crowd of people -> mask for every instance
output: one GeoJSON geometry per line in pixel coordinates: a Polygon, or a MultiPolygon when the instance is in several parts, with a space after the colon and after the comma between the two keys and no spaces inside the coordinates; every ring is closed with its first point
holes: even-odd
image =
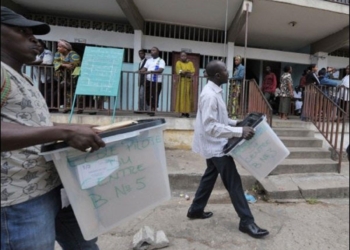
{"type": "Polygon", "coordinates": [[[273,108],[275,114],[279,114],[280,118],[284,120],[288,120],[288,115],[298,115],[302,120],[306,120],[303,114],[304,91],[306,86],[312,84],[319,87],[325,94],[328,97],[342,108],[346,113],[348,108],[349,103],[349,64],[345,69],[345,75],[340,82],[339,78],[339,70],[331,67],[319,69],[316,64],[313,64],[304,70],[298,85],[293,83],[292,72],[292,66],[285,66],[283,70],[283,74],[281,75],[279,85],[277,81],[276,75],[272,72],[270,66],[266,67],[266,72],[261,89],[265,97],[269,102],[273,108]]]}
{"type": "MultiPolygon", "coordinates": [[[[305,86],[312,83],[322,88],[325,94],[347,111],[349,99],[349,80],[348,75],[349,65],[346,69],[346,76],[339,82],[339,70],[331,67],[319,69],[314,63],[303,72],[298,85],[294,84],[292,74],[293,70],[291,66],[285,66],[279,81],[269,65],[265,69],[265,73],[261,89],[264,96],[272,106],[274,114],[278,114],[280,119],[287,120],[289,115],[298,115],[305,120],[302,112],[305,86]]],[[[53,66],[53,73],[51,67],[34,68],[34,78],[39,84],[39,89],[45,98],[51,112],[57,112],[60,106],[65,114],[71,110],[71,101],[76,89],[77,79],[80,73],[81,57],[67,40],[59,39],[57,46],[57,52],[53,55],[42,40],[38,40],[39,53],[34,61],[28,65],[53,66]]],[[[165,68],[165,61],[159,56],[160,52],[157,47],[153,47],[150,54],[150,58],[146,59],[146,50],[139,50],[140,61],[138,70],[139,76],[138,84],[139,88],[138,109],[135,113],[146,113],[153,117],[158,107],[163,79],[162,74],[165,68]]],[[[175,89],[176,93],[174,111],[182,117],[189,118],[194,109],[194,82],[193,77],[196,72],[193,62],[189,60],[186,52],[182,51],[174,69],[175,89]]],[[[234,70],[231,78],[229,76],[230,87],[228,95],[228,113],[230,118],[236,118],[239,112],[240,93],[245,71],[241,56],[235,56],[234,61],[234,70]]],[[[78,99],[78,108],[77,113],[83,113],[84,99],[86,106],[97,103],[98,108],[102,109],[103,97],[80,97],[78,99]]],[[[95,111],[89,114],[96,114],[95,111]]]]}
{"type": "MultiPolygon", "coordinates": [[[[50,32],[50,26],[45,23],[30,20],[2,6],[1,11],[1,171],[1,249],[43,249],[54,250],[56,240],[63,249],[99,249],[96,238],[85,240],[74,214],[82,211],[73,211],[72,206],[65,204],[61,196],[65,192],[56,168],[63,167],[46,160],[41,154],[41,145],[59,141],[63,141],[71,147],[86,153],[97,151],[106,146],[94,125],[53,123],[45,100],[37,87],[35,87],[31,78],[22,73],[22,65],[34,63],[51,63],[52,59],[34,35],[44,35],[50,32]]],[[[207,158],[207,168],[192,204],[186,216],[191,219],[207,219],[213,216],[213,212],[203,212],[219,173],[229,193],[234,207],[240,219],[238,230],[255,238],[262,238],[269,234],[269,231],[259,227],[255,222],[244,193],[240,177],[233,158],[222,154],[222,146],[226,143],[228,138],[239,137],[249,140],[255,135],[252,127],[239,126],[236,120],[229,120],[225,102],[223,101],[221,85],[227,82],[228,74],[225,64],[219,61],[210,61],[205,69],[208,81],[201,95],[194,135],[194,151],[207,158]],[[210,135],[204,131],[210,131],[210,135]]],[[[154,112],[157,106],[162,85],[162,73],[165,66],[164,60],[160,58],[158,48],[153,47],[151,51],[152,57],[140,65],[140,75],[145,77],[146,102],[154,112]]],[[[68,41],[60,40],[58,50],[53,59],[56,80],[60,84],[61,76],[69,71],[70,76],[63,85],[74,88],[73,74],[79,74],[80,58],[72,49],[68,41]]],[[[189,99],[187,86],[194,70],[183,52],[177,71],[179,78],[179,93],[187,93],[179,102],[189,99]]],[[[189,106],[178,104],[177,110],[185,114],[190,111],[189,106]]],[[[35,76],[41,81],[41,71],[35,76]]]]}

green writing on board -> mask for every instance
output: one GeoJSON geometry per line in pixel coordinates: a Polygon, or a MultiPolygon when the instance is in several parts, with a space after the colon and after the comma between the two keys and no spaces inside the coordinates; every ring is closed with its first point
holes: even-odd
{"type": "Polygon", "coordinates": [[[86,46],[82,62],[81,71],[78,82],[75,94],[78,95],[109,96],[117,96],[119,88],[124,53],[124,49],[106,48],[92,47],[86,46]]]}

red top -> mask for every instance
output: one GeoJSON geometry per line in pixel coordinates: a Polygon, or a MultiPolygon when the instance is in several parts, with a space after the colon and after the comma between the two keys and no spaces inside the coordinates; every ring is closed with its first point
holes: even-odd
{"type": "Polygon", "coordinates": [[[303,76],[300,78],[299,87],[300,87],[304,88],[306,85],[306,76],[307,75],[303,76]]]}
{"type": "Polygon", "coordinates": [[[267,74],[264,79],[262,87],[262,91],[263,93],[267,92],[268,93],[275,93],[275,92],[277,85],[276,75],[275,74],[271,72],[272,73],[267,74]]]}

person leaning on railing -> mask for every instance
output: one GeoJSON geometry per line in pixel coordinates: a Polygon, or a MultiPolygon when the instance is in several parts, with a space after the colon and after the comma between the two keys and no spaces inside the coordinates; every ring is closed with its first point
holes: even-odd
{"type": "Polygon", "coordinates": [[[321,69],[318,73],[319,76],[320,86],[323,92],[326,95],[334,101],[337,102],[337,99],[336,88],[339,84],[339,82],[335,80],[330,79],[329,76],[330,76],[329,73],[327,73],[325,69],[321,69]]]}
{"type": "Polygon", "coordinates": [[[192,110],[192,100],[193,76],[195,72],[194,66],[192,62],[188,60],[186,52],[181,52],[180,60],[176,62],[176,75],[178,76],[177,87],[176,103],[175,108],[175,112],[181,113],[181,117],[185,117],[189,118],[191,114],[189,114],[192,110]]]}
{"type": "MultiPolygon", "coordinates": [[[[60,105],[64,105],[64,97],[68,98],[67,99],[67,107],[65,107],[64,113],[70,112],[71,99],[73,98],[70,93],[70,88],[74,88],[72,92],[74,95],[76,82],[75,78],[80,74],[80,69],[81,59],[79,55],[73,50],[71,44],[62,39],[58,41],[57,51],[54,57],[54,64],[56,80],[58,80],[60,84],[60,105]],[[66,85],[67,91],[66,96],[64,96],[64,85],[66,85]]],[[[78,113],[82,113],[82,110],[79,110],[78,113]]]]}

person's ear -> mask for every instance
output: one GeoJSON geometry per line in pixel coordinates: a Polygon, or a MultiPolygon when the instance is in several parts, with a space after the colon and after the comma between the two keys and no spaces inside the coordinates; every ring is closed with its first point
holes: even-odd
{"type": "Polygon", "coordinates": [[[216,73],[215,76],[216,78],[220,78],[220,74],[218,73],[216,73]]]}

